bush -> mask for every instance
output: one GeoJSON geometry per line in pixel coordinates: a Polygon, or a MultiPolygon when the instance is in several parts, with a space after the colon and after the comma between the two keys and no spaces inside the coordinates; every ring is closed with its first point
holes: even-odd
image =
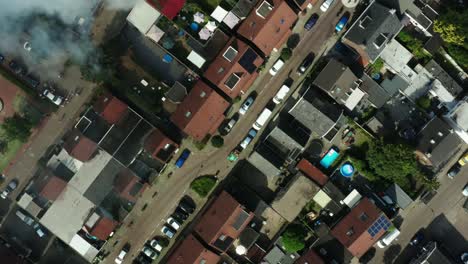
{"type": "Polygon", "coordinates": [[[418,106],[425,110],[429,109],[431,105],[431,99],[427,96],[422,96],[418,98],[416,102],[418,106]]]}
{"type": "Polygon", "coordinates": [[[373,74],[380,73],[381,68],[382,69],[384,65],[384,61],[380,58],[378,58],[374,63],[370,65],[371,73],[373,74]]]}
{"type": "Polygon", "coordinates": [[[216,183],[216,179],[214,177],[210,176],[203,176],[197,178],[192,182],[190,186],[193,191],[197,193],[200,197],[206,197],[210,192],[212,190],[216,183]]]}
{"type": "Polygon", "coordinates": [[[307,235],[307,231],[303,226],[296,224],[292,224],[287,227],[285,231],[282,235],[282,242],[287,252],[292,253],[296,252],[304,248],[305,246],[305,239],[307,235]]]}
{"type": "Polygon", "coordinates": [[[289,60],[292,55],[292,49],[288,48],[283,48],[281,52],[281,56],[280,56],[282,60],[286,61],[289,60]]]}
{"type": "Polygon", "coordinates": [[[219,148],[223,146],[224,144],[224,140],[222,136],[218,135],[211,137],[211,143],[213,146],[214,147],[219,148]]]}
{"type": "Polygon", "coordinates": [[[5,135],[8,139],[17,139],[23,141],[27,140],[30,134],[31,134],[32,124],[28,118],[16,114],[13,116],[5,119],[3,124],[1,126],[4,131],[5,135]]]}

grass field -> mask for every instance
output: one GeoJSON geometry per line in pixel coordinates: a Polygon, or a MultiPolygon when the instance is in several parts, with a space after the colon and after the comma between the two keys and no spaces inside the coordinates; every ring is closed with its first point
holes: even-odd
{"type": "MultiPolygon", "coordinates": [[[[0,154],[0,171],[3,171],[9,164],[11,160],[15,157],[17,153],[21,148],[24,143],[25,142],[23,142],[19,140],[13,140],[8,142],[8,145],[6,151],[2,154],[0,154]]],[[[1,141],[4,137],[1,130],[0,131],[0,139],[1,141]]]]}

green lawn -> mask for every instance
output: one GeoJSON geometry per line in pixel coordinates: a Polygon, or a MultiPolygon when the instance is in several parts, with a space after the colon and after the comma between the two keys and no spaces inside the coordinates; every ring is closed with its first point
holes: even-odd
{"type": "MultiPolygon", "coordinates": [[[[2,154],[0,154],[0,171],[4,170],[9,164],[10,162],[16,155],[22,146],[24,142],[23,142],[19,140],[13,140],[8,142],[8,146],[6,151],[2,154]]],[[[0,139],[2,138],[0,133],[0,139]]]]}

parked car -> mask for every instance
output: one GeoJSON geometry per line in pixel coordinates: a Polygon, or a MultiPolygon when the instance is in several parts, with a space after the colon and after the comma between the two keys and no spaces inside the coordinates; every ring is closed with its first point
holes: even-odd
{"type": "Polygon", "coordinates": [[[16,215],[25,223],[30,226],[35,222],[32,218],[26,215],[22,212],[18,210],[17,212],[16,210],[16,215]]]}
{"type": "Polygon", "coordinates": [[[224,131],[227,133],[229,133],[235,125],[237,123],[237,119],[233,118],[229,120],[229,121],[224,128],[224,131]]]}
{"type": "Polygon", "coordinates": [[[170,227],[166,225],[161,229],[161,232],[166,236],[171,239],[172,238],[175,236],[175,231],[170,227]]]}
{"type": "Polygon", "coordinates": [[[173,216],[178,220],[180,221],[178,222],[182,222],[185,221],[188,217],[189,216],[186,212],[181,209],[182,208],[177,207],[173,214],[171,215],[173,216]]]}
{"type": "Polygon", "coordinates": [[[270,70],[269,69],[269,73],[273,76],[275,76],[279,70],[283,67],[284,63],[285,62],[281,59],[278,59],[274,64],[270,70]]]}
{"type": "Polygon", "coordinates": [[[19,63],[13,60],[11,60],[9,64],[9,68],[16,74],[21,75],[25,73],[26,71],[26,69],[20,65],[19,64],[19,63]]]}
{"type": "Polygon", "coordinates": [[[190,196],[186,195],[181,199],[180,204],[184,204],[187,208],[188,207],[192,209],[191,213],[192,212],[196,209],[196,205],[192,198],[190,196]]]}
{"type": "Polygon", "coordinates": [[[26,81],[31,87],[36,88],[38,87],[40,83],[38,79],[30,75],[25,75],[27,76],[24,76],[25,83],[26,81]]]}
{"type": "Polygon", "coordinates": [[[130,249],[130,245],[128,244],[126,244],[122,249],[117,257],[116,256],[115,263],[117,264],[121,264],[123,261],[126,255],[129,251],[130,249]]]}
{"type": "Polygon", "coordinates": [[[326,12],[332,4],[333,4],[334,0],[325,0],[321,6],[320,5],[320,9],[322,12],[326,12]]]}
{"type": "Polygon", "coordinates": [[[255,122],[252,126],[255,130],[259,131],[263,126],[269,118],[271,116],[272,112],[272,111],[267,108],[265,108],[261,113],[255,122]]]}
{"type": "Polygon", "coordinates": [[[337,33],[343,30],[343,29],[346,25],[348,21],[349,17],[346,13],[345,15],[342,16],[338,22],[335,27],[335,30],[337,33]]]}
{"type": "Polygon", "coordinates": [[[315,14],[312,14],[310,18],[307,21],[304,26],[304,29],[308,30],[308,31],[312,29],[315,25],[319,18],[318,14],[314,13],[315,14]]]}
{"type": "Polygon", "coordinates": [[[142,251],[144,255],[145,255],[151,259],[154,260],[159,256],[159,253],[155,251],[155,250],[148,246],[144,246],[142,251]]]}
{"type": "Polygon", "coordinates": [[[468,197],[468,184],[466,184],[462,192],[462,194],[466,197],[468,197]]]}
{"type": "Polygon", "coordinates": [[[12,179],[6,187],[5,189],[0,195],[1,198],[6,199],[10,193],[16,189],[18,184],[18,181],[16,179],[12,179]]]}
{"type": "Polygon", "coordinates": [[[400,235],[400,231],[399,230],[395,228],[394,230],[385,234],[382,239],[381,239],[377,242],[377,246],[380,248],[384,248],[388,246],[400,235]]]}
{"type": "Polygon", "coordinates": [[[420,244],[424,239],[425,238],[422,232],[420,231],[418,231],[412,238],[409,244],[412,246],[416,246],[420,244]]]}
{"type": "Polygon", "coordinates": [[[241,106],[238,112],[240,113],[238,114],[244,115],[249,109],[254,102],[255,99],[251,96],[249,96],[244,102],[241,106]]]}
{"type": "Polygon", "coordinates": [[[47,89],[45,89],[42,94],[42,95],[48,99],[53,103],[58,106],[60,106],[63,102],[64,97],[56,95],[51,91],[47,89]]]}
{"type": "Polygon", "coordinates": [[[306,56],[300,65],[297,70],[297,74],[301,75],[305,73],[308,68],[309,68],[312,63],[314,59],[315,55],[311,52],[306,56]]]}
{"type": "Polygon", "coordinates": [[[152,260],[147,257],[142,251],[135,259],[135,263],[140,264],[151,264],[152,262],[152,260]]]}
{"type": "Polygon", "coordinates": [[[195,208],[192,204],[190,204],[187,202],[183,200],[181,200],[178,207],[184,211],[188,214],[192,214],[194,212],[195,208]]]}
{"type": "Polygon", "coordinates": [[[182,153],[177,160],[175,164],[177,168],[181,168],[184,164],[186,160],[187,160],[191,153],[188,149],[185,149],[182,153]]]}
{"type": "Polygon", "coordinates": [[[166,222],[169,225],[176,231],[180,228],[181,224],[172,217],[169,217],[166,222]]]}
{"type": "Polygon", "coordinates": [[[464,252],[466,253],[463,253],[460,257],[461,260],[463,264],[468,264],[468,252],[464,252]]]}
{"type": "Polygon", "coordinates": [[[464,154],[458,161],[458,164],[461,166],[463,166],[467,164],[468,162],[468,153],[464,154]]]}
{"type": "Polygon", "coordinates": [[[254,129],[250,129],[246,137],[239,145],[242,150],[246,148],[251,142],[256,135],[257,133],[258,132],[254,129]]]}
{"type": "Polygon", "coordinates": [[[461,166],[457,163],[451,167],[448,172],[447,175],[450,179],[453,179],[461,170],[461,166]]]}
{"type": "Polygon", "coordinates": [[[152,239],[149,243],[149,244],[155,251],[160,252],[161,252],[163,248],[162,246],[157,239],[152,239]]]}
{"type": "Polygon", "coordinates": [[[463,206],[463,207],[467,213],[468,211],[468,198],[467,198],[464,203],[463,206]]]}
{"type": "Polygon", "coordinates": [[[273,98],[272,100],[275,104],[279,104],[283,101],[290,89],[287,85],[282,85],[282,87],[280,89],[273,98]]]}
{"type": "Polygon", "coordinates": [[[45,230],[44,232],[40,225],[41,224],[37,223],[34,226],[34,230],[35,230],[37,235],[42,238],[44,235],[45,237],[45,230]]]}

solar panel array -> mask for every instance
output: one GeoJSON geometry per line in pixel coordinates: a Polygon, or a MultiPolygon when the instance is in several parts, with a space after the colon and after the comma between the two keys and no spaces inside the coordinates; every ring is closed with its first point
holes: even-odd
{"type": "Polygon", "coordinates": [[[254,62],[257,58],[258,56],[252,49],[248,48],[244,54],[240,59],[238,63],[248,72],[251,74],[258,68],[254,65],[254,62]]]}
{"type": "Polygon", "coordinates": [[[390,221],[384,216],[386,215],[381,215],[368,230],[368,233],[373,237],[379,233],[382,229],[386,231],[388,230],[388,229],[391,225],[390,221]]]}

